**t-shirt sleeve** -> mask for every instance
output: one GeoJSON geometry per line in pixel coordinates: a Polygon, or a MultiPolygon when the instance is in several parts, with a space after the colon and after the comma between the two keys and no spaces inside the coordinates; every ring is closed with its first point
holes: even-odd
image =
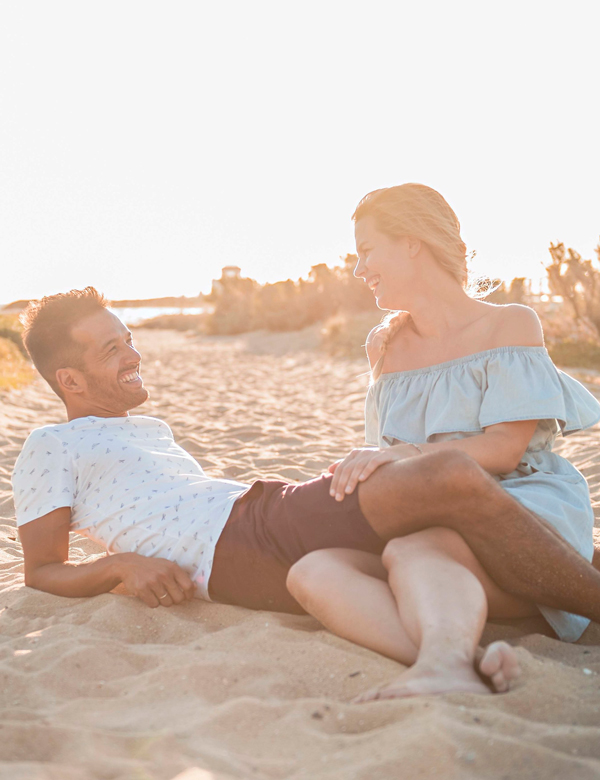
{"type": "Polygon", "coordinates": [[[15,465],[12,480],[17,525],[20,526],[47,514],[61,507],[72,507],[75,490],[74,471],[66,443],[60,441],[60,437],[47,428],[34,431],[27,439],[15,465]]]}

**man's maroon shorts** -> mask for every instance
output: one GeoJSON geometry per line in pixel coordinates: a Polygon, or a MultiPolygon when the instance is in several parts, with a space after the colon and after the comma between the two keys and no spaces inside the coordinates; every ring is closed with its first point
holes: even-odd
{"type": "Polygon", "coordinates": [[[349,548],[377,554],[382,554],[384,543],[368,523],[359,507],[357,489],[338,503],[329,493],[331,475],[323,475],[313,480],[296,485],[274,480],[259,480],[234,504],[231,514],[217,543],[209,586],[210,597],[216,601],[250,608],[303,614],[304,610],[286,589],[286,578],[291,565],[311,551],[328,548],[349,548]]]}

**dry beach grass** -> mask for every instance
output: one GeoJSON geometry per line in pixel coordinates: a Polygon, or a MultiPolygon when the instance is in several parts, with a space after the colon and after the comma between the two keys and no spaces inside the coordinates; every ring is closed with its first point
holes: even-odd
{"type": "MultiPolygon", "coordinates": [[[[14,461],[31,427],[64,419],[61,405],[39,379],[30,385],[0,394],[0,532],[3,540],[0,567],[0,778],[8,780],[170,780],[191,766],[205,770],[203,780],[231,778],[270,780],[391,780],[395,778],[505,778],[584,779],[600,777],[600,626],[592,625],[578,644],[565,645],[545,634],[541,619],[487,626],[485,641],[507,636],[518,648],[525,674],[509,694],[492,697],[457,695],[356,705],[349,702],[355,694],[398,673],[397,664],[328,634],[311,618],[252,611],[198,601],[178,608],[152,610],[122,592],[72,601],[23,587],[21,549],[17,539],[9,480],[14,461]]],[[[320,473],[330,462],[363,441],[362,409],[367,380],[363,361],[331,358],[313,349],[314,333],[209,338],[164,331],[138,331],[135,335],[145,357],[144,375],[153,397],[138,411],[166,419],[178,440],[213,475],[249,481],[261,475],[301,481],[320,473]]],[[[600,431],[594,430],[559,441],[559,447],[589,478],[595,505],[600,509],[600,431]]],[[[77,561],[97,551],[89,541],[73,536],[70,554],[77,561]]]]}

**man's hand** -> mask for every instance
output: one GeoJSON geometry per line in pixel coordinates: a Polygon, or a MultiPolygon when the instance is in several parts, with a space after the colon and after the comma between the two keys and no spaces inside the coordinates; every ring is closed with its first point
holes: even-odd
{"type": "Polygon", "coordinates": [[[327,470],[333,474],[330,490],[330,495],[334,496],[337,501],[342,501],[345,495],[352,493],[360,482],[364,481],[378,468],[383,464],[416,456],[420,453],[413,447],[406,444],[401,444],[383,448],[363,448],[352,450],[345,458],[330,465],[327,470]]]}
{"type": "Polygon", "coordinates": [[[139,598],[150,607],[154,608],[160,606],[167,607],[184,602],[193,598],[195,590],[194,584],[188,574],[177,564],[162,558],[149,558],[133,553],[124,553],[111,556],[116,570],[121,581],[128,591],[139,598]]]}
{"type": "Polygon", "coordinates": [[[24,552],[26,585],[50,593],[66,597],[87,597],[109,592],[120,583],[124,584],[127,590],[139,598],[150,607],[171,606],[193,598],[195,587],[189,575],[175,563],[161,558],[147,558],[135,553],[119,553],[76,564],[68,562],[71,513],[70,507],[61,507],[48,514],[21,526],[19,532],[24,552]]]}

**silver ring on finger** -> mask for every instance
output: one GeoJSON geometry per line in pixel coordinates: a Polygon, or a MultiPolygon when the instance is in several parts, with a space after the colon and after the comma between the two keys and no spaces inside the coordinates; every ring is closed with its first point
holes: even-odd
{"type": "Polygon", "coordinates": [[[169,594],[167,593],[165,593],[165,594],[157,598],[159,598],[159,600],[161,600],[167,598],[169,594]]]}

